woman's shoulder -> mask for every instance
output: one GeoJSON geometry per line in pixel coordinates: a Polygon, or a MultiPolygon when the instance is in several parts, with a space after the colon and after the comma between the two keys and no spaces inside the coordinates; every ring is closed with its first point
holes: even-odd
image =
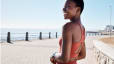
{"type": "Polygon", "coordinates": [[[64,23],[63,30],[67,31],[66,30],[70,31],[69,30],[71,30],[72,31],[73,29],[73,31],[79,29],[79,25],[77,24],[75,24],[71,22],[67,22],[65,25],[64,23]]]}
{"type": "Polygon", "coordinates": [[[67,22],[67,23],[63,25],[63,30],[66,30],[64,31],[68,30],[68,31],[72,29],[72,23],[71,22],[67,22]]]}
{"type": "Polygon", "coordinates": [[[63,29],[66,28],[64,29],[72,28],[73,27],[73,23],[71,22],[66,22],[68,23],[64,24],[63,29]]]}
{"type": "Polygon", "coordinates": [[[72,24],[71,22],[67,22],[66,24],[64,24],[63,28],[64,27],[68,26],[72,24]]]}

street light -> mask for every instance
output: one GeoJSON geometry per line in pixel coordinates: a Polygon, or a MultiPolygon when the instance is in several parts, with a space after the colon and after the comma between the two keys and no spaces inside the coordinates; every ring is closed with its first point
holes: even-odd
{"type": "Polygon", "coordinates": [[[109,6],[110,10],[110,40],[111,38],[111,25],[112,13],[112,5],[109,6]]]}

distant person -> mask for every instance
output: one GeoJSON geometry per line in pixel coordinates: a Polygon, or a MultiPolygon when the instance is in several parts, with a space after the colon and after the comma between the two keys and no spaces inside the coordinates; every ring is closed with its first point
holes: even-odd
{"type": "Polygon", "coordinates": [[[83,0],[67,0],[63,9],[64,15],[64,19],[68,19],[71,21],[67,23],[63,26],[62,38],[61,38],[59,43],[60,47],[60,51],[58,53],[54,53],[50,59],[50,61],[54,64],[77,64],[77,60],[84,59],[86,56],[85,40],[85,29],[83,25],[81,24],[81,20],[80,16],[84,8],[84,4],[83,0]]]}

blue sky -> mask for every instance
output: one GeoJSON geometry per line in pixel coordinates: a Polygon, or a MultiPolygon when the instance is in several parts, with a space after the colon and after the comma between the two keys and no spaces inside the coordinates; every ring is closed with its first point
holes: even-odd
{"type": "MultiPolygon", "coordinates": [[[[1,11],[2,17],[0,19],[3,19],[1,20],[2,28],[25,28],[29,29],[27,28],[40,29],[61,29],[63,25],[67,22],[69,22],[69,20],[64,20],[62,8],[64,7],[64,4],[66,0],[1,0],[2,5],[1,6],[1,11]]],[[[114,25],[114,0],[84,0],[85,4],[84,12],[83,12],[81,16],[82,22],[86,29],[87,30],[96,30],[103,29],[106,25],[110,24],[110,9],[109,7],[111,4],[112,8],[112,15],[111,24],[114,25]]]]}

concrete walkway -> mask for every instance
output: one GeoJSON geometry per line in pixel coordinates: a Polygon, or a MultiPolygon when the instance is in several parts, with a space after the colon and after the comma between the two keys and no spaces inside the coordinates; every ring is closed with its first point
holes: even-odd
{"type": "MultiPolygon", "coordinates": [[[[50,55],[54,52],[57,52],[58,50],[59,45],[58,44],[59,39],[47,39],[43,40],[35,40],[27,42],[25,41],[19,41],[13,42],[13,44],[4,43],[0,43],[1,45],[1,64],[51,64],[49,60],[50,55]]],[[[87,54],[85,59],[78,61],[78,64],[97,64],[97,63],[94,57],[93,49],[93,45],[92,41],[98,38],[96,37],[87,37],[86,40],[86,50],[87,54]]]]}

